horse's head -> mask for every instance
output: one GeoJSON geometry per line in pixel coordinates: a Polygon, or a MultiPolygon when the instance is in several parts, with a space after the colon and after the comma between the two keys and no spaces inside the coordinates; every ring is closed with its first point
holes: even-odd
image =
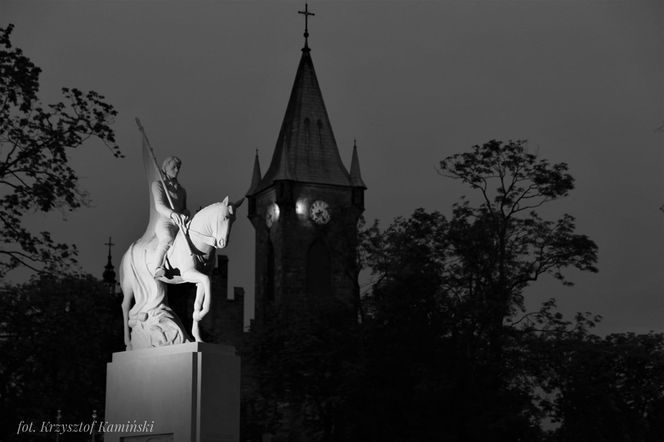
{"type": "Polygon", "coordinates": [[[228,195],[221,203],[217,203],[213,205],[216,209],[212,220],[211,231],[212,236],[215,238],[215,248],[223,248],[227,246],[229,240],[231,228],[234,221],[235,221],[237,208],[240,207],[244,200],[244,197],[238,203],[229,203],[228,195]]]}
{"type": "Polygon", "coordinates": [[[232,224],[236,217],[237,208],[241,206],[244,198],[236,203],[229,203],[229,198],[227,197],[221,202],[214,203],[202,209],[195,214],[190,225],[190,230],[207,238],[205,242],[209,245],[219,249],[227,246],[232,224]]]}

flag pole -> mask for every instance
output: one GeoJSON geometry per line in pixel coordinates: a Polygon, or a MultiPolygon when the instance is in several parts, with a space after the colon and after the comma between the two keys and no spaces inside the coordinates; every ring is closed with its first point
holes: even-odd
{"type": "Polygon", "coordinates": [[[135,120],[139,129],[141,132],[150,152],[152,160],[153,160],[155,167],[159,174],[159,179],[161,183],[168,201],[170,207],[173,212],[174,210],[174,205],[172,201],[169,193],[163,178],[162,172],[158,165],[153,149],[150,143],[146,133],[138,117],[136,117],[135,120]]]}

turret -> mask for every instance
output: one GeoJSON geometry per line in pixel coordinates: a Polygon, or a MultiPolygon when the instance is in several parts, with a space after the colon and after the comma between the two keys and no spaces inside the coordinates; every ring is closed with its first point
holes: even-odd
{"type": "Polygon", "coordinates": [[[117,285],[116,277],[116,273],[113,266],[112,261],[111,248],[114,244],[113,245],[110,235],[107,243],[104,244],[108,246],[107,264],[104,269],[105,269],[102,276],[102,280],[107,286],[110,294],[114,295],[116,292],[116,283],[117,285]]]}

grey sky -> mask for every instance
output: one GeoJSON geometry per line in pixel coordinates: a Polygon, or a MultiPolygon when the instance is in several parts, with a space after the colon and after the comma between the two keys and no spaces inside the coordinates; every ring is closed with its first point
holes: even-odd
{"type": "MultiPolygon", "coordinates": [[[[567,212],[577,217],[579,231],[592,237],[600,246],[599,274],[575,275],[576,287],[565,288],[547,279],[531,288],[531,305],[554,295],[565,312],[590,310],[606,317],[600,331],[664,331],[664,214],[657,209],[664,201],[663,171],[664,133],[655,130],[664,120],[664,4],[660,1],[494,1],[398,2],[311,2],[310,39],[313,60],[342,158],[349,166],[353,139],[357,138],[363,177],[369,188],[366,194],[367,219],[379,218],[385,227],[395,216],[406,216],[419,206],[449,214],[451,205],[466,189],[435,172],[439,159],[491,139],[527,139],[532,150],[553,161],[566,161],[577,180],[571,197],[551,205],[548,215],[567,212]]],[[[94,205],[66,216],[49,216],[58,239],[78,243],[85,270],[101,276],[105,262],[105,240],[113,234],[115,266],[126,247],[143,232],[147,218],[147,190],[140,161],[140,137],[132,119],[139,115],[160,158],[177,153],[184,162],[181,178],[193,209],[229,196],[239,199],[249,187],[255,148],[259,148],[262,170],[268,168],[303,44],[303,2],[133,1],[1,1],[1,24],[15,23],[13,40],[42,70],[42,97],[46,103],[57,99],[61,85],[98,90],[120,113],[115,126],[126,160],[116,160],[93,143],[71,156],[94,205]]],[[[243,208],[228,249],[231,284],[252,288],[253,231],[243,208]]],[[[42,217],[30,216],[32,225],[44,224],[42,217]]]]}

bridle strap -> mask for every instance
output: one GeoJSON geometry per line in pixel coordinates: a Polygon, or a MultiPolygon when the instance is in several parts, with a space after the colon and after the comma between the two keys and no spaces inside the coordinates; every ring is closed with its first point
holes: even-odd
{"type": "Polygon", "coordinates": [[[216,248],[216,245],[217,241],[215,237],[210,235],[207,235],[197,231],[190,228],[187,229],[187,234],[193,233],[197,235],[203,239],[205,243],[206,244],[216,248]]]}

